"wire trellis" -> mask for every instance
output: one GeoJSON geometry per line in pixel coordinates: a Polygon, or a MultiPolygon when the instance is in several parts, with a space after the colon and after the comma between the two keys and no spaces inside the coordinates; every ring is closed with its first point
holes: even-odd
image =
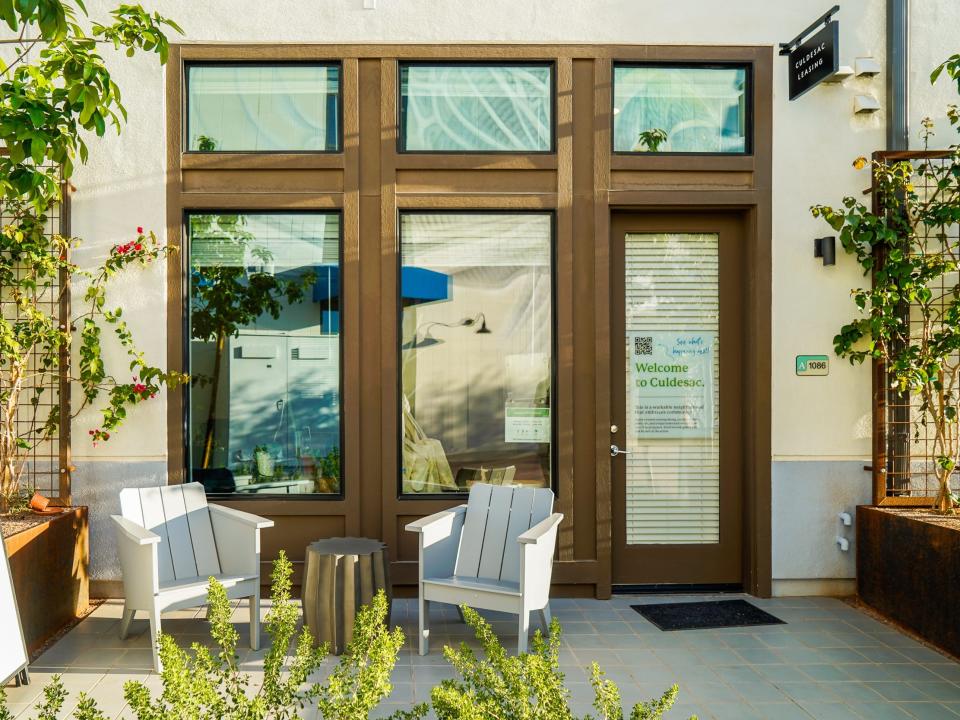
{"type": "MultiPolygon", "coordinates": [[[[69,384],[67,380],[70,359],[68,347],[60,351],[58,367],[43,369],[41,365],[39,352],[31,356],[15,419],[15,425],[18,436],[35,446],[24,465],[20,481],[21,490],[36,490],[60,504],[69,504],[70,497],[69,476],[69,384]],[[52,410],[59,408],[59,427],[48,437],[40,439],[45,423],[52,410]],[[43,391],[38,394],[34,391],[41,387],[43,391]]],[[[63,272],[48,288],[38,288],[33,305],[63,326],[69,321],[69,280],[63,272]]],[[[68,234],[69,199],[64,188],[64,202],[56,205],[48,211],[45,232],[46,237],[68,234]]],[[[0,287],[6,313],[13,313],[7,320],[17,320],[15,305],[9,301],[9,288],[0,287]]],[[[5,208],[0,204],[0,226],[7,226],[13,220],[5,208]]],[[[16,275],[21,278],[27,273],[19,268],[16,275]]]]}
{"type": "MultiPolygon", "coordinates": [[[[938,493],[939,483],[935,458],[935,426],[924,409],[922,396],[892,389],[883,362],[876,362],[874,385],[874,504],[931,505],[938,493]]],[[[951,153],[936,151],[875,153],[875,159],[889,163],[910,161],[916,170],[911,183],[922,204],[937,191],[937,179],[944,176],[943,170],[953,162],[951,153]]],[[[960,226],[954,225],[924,228],[913,244],[913,252],[929,257],[950,253],[956,256],[960,251],[960,226]]],[[[943,308],[955,289],[960,287],[960,275],[953,273],[940,276],[930,288],[943,308]]],[[[911,338],[919,337],[924,322],[916,307],[904,308],[904,317],[908,312],[911,338]]],[[[955,471],[950,480],[954,493],[960,492],[960,471],[955,471]]],[[[960,362],[959,355],[952,362],[960,362]]]]}

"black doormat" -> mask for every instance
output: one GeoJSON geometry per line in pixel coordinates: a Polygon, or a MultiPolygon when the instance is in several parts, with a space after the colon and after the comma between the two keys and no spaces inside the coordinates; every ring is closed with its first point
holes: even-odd
{"type": "Polygon", "coordinates": [[[731,600],[673,603],[661,603],[630,606],[636,611],[663,631],[785,624],[785,622],[742,599],[731,600]]]}

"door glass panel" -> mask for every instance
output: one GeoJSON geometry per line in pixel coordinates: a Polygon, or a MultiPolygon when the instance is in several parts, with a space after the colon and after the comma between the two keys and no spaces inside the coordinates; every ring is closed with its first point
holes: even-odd
{"type": "Polygon", "coordinates": [[[340,215],[335,213],[268,213],[220,214],[199,213],[188,216],[189,248],[189,371],[193,379],[189,389],[189,460],[192,479],[203,483],[209,493],[250,495],[279,494],[339,494],[341,489],[340,318],[340,215]]]}
{"type": "Polygon", "coordinates": [[[626,534],[627,544],[710,544],[719,542],[719,271],[717,234],[627,234],[625,238],[625,267],[626,437],[626,534]]]}

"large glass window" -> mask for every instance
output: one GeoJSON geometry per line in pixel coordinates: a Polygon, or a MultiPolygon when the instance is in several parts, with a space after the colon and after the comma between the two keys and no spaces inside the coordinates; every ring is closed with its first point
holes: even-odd
{"type": "Polygon", "coordinates": [[[552,215],[544,213],[406,213],[401,215],[401,408],[401,489],[403,493],[465,492],[474,482],[547,486],[551,483],[553,328],[552,293],[552,215]]]}
{"type": "Polygon", "coordinates": [[[334,64],[201,64],[187,66],[187,146],[189,150],[205,152],[218,151],[308,151],[335,152],[340,148],[340,67],[334,64]]]}
{"type": "Polygon", "coordinates": [[[295,213],[229,214],[205,213],[188,215],[189,338],[189,460],[192,479],[203,483],[209,493],[266,494],[341,493],[341,462],[340,215],[333,213],[295,213]]]}
{"type": "Polygon", "coordinates": [[[748,125],[750,88],[748,70],[744,67],[673,67],[657,65],[617,65],[614,69],[614,152],[747,153],[750,149],[748,125]]]}
{"type": "Polygon", "coordinates": [[[552,148],[552,66],[548,64],[415,64],[400,65],[400,151],[465,152],[550,152],[552,148]]]}

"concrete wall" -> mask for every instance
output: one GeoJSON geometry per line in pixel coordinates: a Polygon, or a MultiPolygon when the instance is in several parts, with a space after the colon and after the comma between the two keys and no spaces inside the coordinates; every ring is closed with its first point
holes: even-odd
{"type": "MultiPolygon", "coordinates": [[[[843,256],[829,269],[813,258],[813,237],[827,233],[827,227],[811,217],[807,208],[817,202],[839,203],[844,195],[859,195],[870,179],[850,166],[853,159],[884,146],[883,112],[861,117],[852,113],[855,93],[874,93],[884,105],[884,76],[819,87],[796,102],[787,101],[787,60],[776,58],[774,94],[773,253],[774,264],[773,389],[774,577],[781,581],[852,577],[851,557],[835,549],[836,513],[866,499],[870,481],[862,466],[869,456],[869,378],[866,370],[834,360],[828,377],[799,378],[794,375],[795,354],[832,354],[832,336],[852,312],[848,291],[863,280],[854,262],[843,256]]],[[[574,0],[489,1],[377,0],[377,9],[364,10],[362,0],[317,0],[312,2],[156,0],[149,4],[176,19],[186,30],[185,42],[578,42],[648,44],[774,44],[790,39],[827,7],[819,0],[773,3],[762,0],[675,0],[666,11],[660,3],[619,0],[585,3],[574,0]]],[[[130,237],[136,226],[159,229],[164,227],[164,124],[163,73],[149,58],[112,62],[131,118],[123,136],[92,144],[91,163],[76,173],[72,231],[87,241],[91,257],[130,237]]],[[[77,499],[91,502],[94,578],[116,578],[102,499],[112,498],[122,485],[163,481],[162,464],[166,454],[165,403],[162,399],[133,410],[128,425],[107,446],[94,450],[88,446],[87,432],[97,418],[81,417],[74,428],[77,499]]],[[[162,364],[165,356],[164,275],[159,267],[150,276],[136,275],[117,288],[115,300],[125,305],[131,328],[151,359],[162,364]]],[[[841,64],[852,64],[859,55],[885,60],[884,3],[880,0],[846,0],[841,9],[841,64]]],[[[924,75],[952,41],[948,30],[960,26],[960,4],[947,0],[923,0],[914,9],[916,28],[936,28],[936,41],[914,54],[915,74],[924,75]]],[[[93,15],[102,15],[109,2],[87,1],[93,15]]]]}

